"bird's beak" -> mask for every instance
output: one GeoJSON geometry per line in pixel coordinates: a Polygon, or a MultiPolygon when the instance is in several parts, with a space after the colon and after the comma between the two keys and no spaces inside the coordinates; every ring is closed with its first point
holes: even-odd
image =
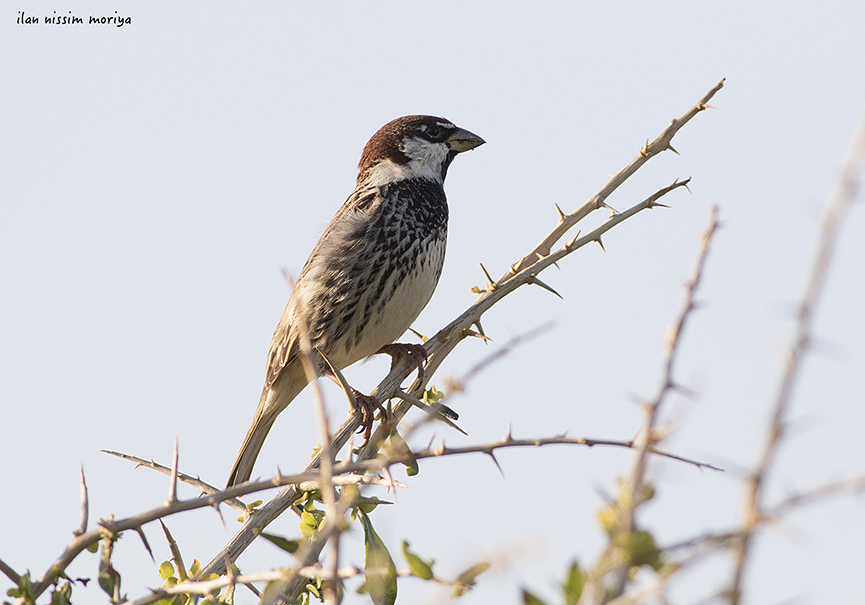
{"type": "Polygon", "coordinates": [[[444,141],[450,150],[459,153],[473,149],[485,143],[482,138],[466,130],[459,128],[444,141]]]}

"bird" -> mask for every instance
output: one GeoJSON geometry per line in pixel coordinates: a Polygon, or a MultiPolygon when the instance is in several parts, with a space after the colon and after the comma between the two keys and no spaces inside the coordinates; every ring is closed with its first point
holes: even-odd
{"type": "MultiPolygon", "coordinates": [[[[359,163],[355,188],[324,230],[297,278],[284,311],[272,338],[267,359],[266,377],[260,400],[228,479],[228,488],[248,481],[259,452],[278,415],[294,400],[310,381],[303,359],[313,359],[318,374],[334,378],[330,364],[341,370],[362,359],[377,353],[391,354],[394,364],[405,358],[416,364],[421,378],[426,354],[421,345],[394,343],[408,329],[432,297],[442,271],[446,247],[448,207],[443,185],[448,169],[456,155],[484,144],[485,140],[439,116],[414,115],[397,118],[381,127],[365,145],[359,163]]],[[[380,403],[352,389],[359,403],[365,440],[370,438],[373,408],[380,403]]]]}

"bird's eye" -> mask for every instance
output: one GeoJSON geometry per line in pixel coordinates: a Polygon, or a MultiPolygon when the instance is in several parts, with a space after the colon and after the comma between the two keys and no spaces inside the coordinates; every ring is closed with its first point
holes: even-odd
{"type": "Polygon", "coordinates": [[[435,138],[435,137],[439,136],[440,132],[440,128],[436,125],[432,125],[427,128],[427,134],[431,137],[435,138]]]}

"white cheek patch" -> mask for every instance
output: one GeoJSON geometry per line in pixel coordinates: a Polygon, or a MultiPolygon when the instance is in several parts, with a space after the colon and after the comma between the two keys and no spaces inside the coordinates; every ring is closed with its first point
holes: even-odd
{"type": "Polygon", "coordinates": [[[416,137],[410,137],[404,141],[401,150],[410,161],[406,164],[400,164],[388,159],[380,161],[371,168],[365,181],[368,185],[381,186],[393,182],[406,179],[423,179],[442,182],[441,172],[449,151],[446,145],[442,143],[432,143],[416,137]]]}
{"type": "Polygon", "coordinates": [[[441,169],[445,162],[449,151],[448,147],[443,143],[434,143],[415,137],[410,137],[404,140],[401,151],[409,158],[409,166],[421,177],[423,173],[432,172],[438,175],[438,180],[440,180],[441,169]]]}

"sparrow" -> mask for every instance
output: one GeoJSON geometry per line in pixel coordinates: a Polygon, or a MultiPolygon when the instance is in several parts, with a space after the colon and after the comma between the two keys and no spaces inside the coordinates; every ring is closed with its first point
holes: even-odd
{"type": "MultiPolygon", "coordinates": [[[[450,164],[458,154],[483,145],[485,140],[441,117],[417,115],[398,118],[380,128],[367,143],[361,155],[355,189],[330,222],[313,249],[297,279],[285,309],[273,335],[267,359],[266,378],[259,404],[227,481],[229,487],[248,481],[262,445],[277,417],[310,382],[302,356],[311,354],[318,374],[334,377],[329,364],[341,369],[379,352],[392,355],[394,364],[404,357],[416,364],[421,377],[426,354],[422,346],[394,343],[411,325],[432,297],[442,271],[445,254],[448,217],[448,207],[443,185],[450,164]]],[[[370,436],[373,408],[380,403],[355,391],[366,438],[370,436]]]]}

